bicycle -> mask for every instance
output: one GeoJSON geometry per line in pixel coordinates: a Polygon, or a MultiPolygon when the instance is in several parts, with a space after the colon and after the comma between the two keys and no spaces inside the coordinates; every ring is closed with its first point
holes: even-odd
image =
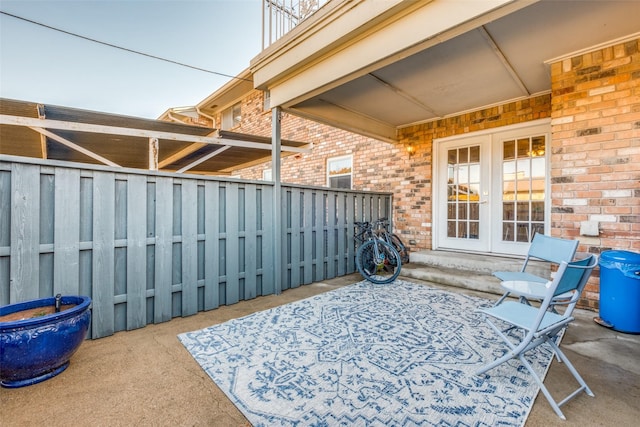
{"type": "Polygon", "coordinates": [[[389,223],[388,218],[381,218],[373,222],[373,226],[375,230],[375,233],[382,237],[386,242],[390,244],[396,249],[400,256],[403,264],[409,263],[410,259],[409,255],[409,251],[402,241],[399,236],[394,233],[388,231],[387,227],[389,223]]]}
{"type": "Polygon", "coordinates": [[[380,284],[392,283],[400,273],[402,262],[400,255],[392,245],[388,243],[374,231],[372,224],[369,222],[356,222],[356,231],[354,234],[354,239],[358,245],[358,249],[356,255],[356,266],[361,275],[367,280],[373,283],[380,284]]]}

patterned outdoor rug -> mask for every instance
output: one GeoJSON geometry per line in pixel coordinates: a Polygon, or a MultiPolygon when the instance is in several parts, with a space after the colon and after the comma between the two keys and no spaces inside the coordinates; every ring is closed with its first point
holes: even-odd
{"type": "MultiPolygon", "coordinates": [[[[540,388],[516,360],[489,371],[490,376],[476,377],[473,371],[504,353],[504,348],[475,309],[493,302],[398,280],[389,286],[362,282],[313,297],[193,332],[178,335],[180,340],[206,372],[255,426],[523,426],[540,388]]],[[[541,375],[545,373],[552,356],[550,349],[541,348],[529,360],[541,375]]]]}

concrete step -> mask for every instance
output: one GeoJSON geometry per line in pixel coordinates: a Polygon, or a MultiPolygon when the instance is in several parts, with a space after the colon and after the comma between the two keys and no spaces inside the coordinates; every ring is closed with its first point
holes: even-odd
{"type": "MultiPolygon", "coordinates": [[[[496,294],[501,294],[500,281],[491,274],[495,271],[520,271],[524,259],[480,254],[474,254],[450,251],[438,251],[425,250],[410,253],[410,263],[402,266],[401,276],[408,278],[413,278],[440,284],[496,294]]],[[[550,268],[548,264],[543,262],[530,262],[527,271],[545,277],[550,276],[550,268]]]]}
{"type": "Polygon", "coordinates": [[[429,266],[424,264],[410,263],[402,266],[401,276],[408,279],[417,279],[443,285],[452,286],[460,288],[496,294],[501,294],[499,284],[499,280],[492,276],[484,273],[447,268],[439,266],[429,266]]]}

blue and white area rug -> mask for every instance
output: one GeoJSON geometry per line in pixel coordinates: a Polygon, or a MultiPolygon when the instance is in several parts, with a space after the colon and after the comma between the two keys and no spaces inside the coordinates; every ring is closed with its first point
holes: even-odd
{"type": "MultiPolygon", "coordinates": [[[[474,309],[494,302],[398,280],[391,285],[379,285],[363,282],[200,330],[179,335],[179,339],[207,373],[254,426],[523,426],[540,388],[516,359],[490,371],[488,376],[476,377],[473,371],[504,353],[505,348],[474,309]]],[[[543,347],[531,353],[530,362],[543,377],[553,356],[550,349],[543,347]]]]}

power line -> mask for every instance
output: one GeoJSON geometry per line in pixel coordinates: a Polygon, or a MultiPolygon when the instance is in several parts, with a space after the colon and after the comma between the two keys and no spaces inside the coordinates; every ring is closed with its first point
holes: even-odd
{"type": "Polygon", "coordinates": [[[214,71],[205,69],[169,59],[131,49],[95,39],[48,25],[9,13],[4,11],[0,11],[1,14],[17,19],[71,36],[106,46],[154,59],[203,72],[238,80],[251,81],[251,80],[214,71]]]}

